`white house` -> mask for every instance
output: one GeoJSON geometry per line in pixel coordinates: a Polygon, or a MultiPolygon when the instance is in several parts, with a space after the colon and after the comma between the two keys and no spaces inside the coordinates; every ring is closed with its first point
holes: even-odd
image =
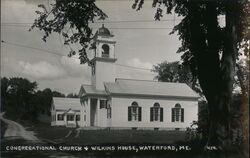
{"type": "MultiPolygon", "coordinates": [[[[104,128],[125,129],[184,129],[190,126],[191,122],[198,119],[198,95],[189,88],[186,84],[180,83],[173,83],[152,81],[125,79],[117,79],[115,75],[115,66],[116,60],[114,48],[115,48],[115,42],[113,36],[108,29],[103,26],[96,32],[94,40],[95,50],[95,56],[92,60],[91,85],[82,85],[79,94],[80,98],[79,101],[81,105],[80,112],[80,120],[78,125],[83,128],[96,127],[104,128]]],[[[52,125],[64,125],[62,124],[56,123],[52,125]]]]}
{"type": "Polygon", "coordinates": [[[82,109],[79,98],[67,98],[53,97],[53,101],[51,107],[51,125],[54,126],[60,126],[75,127],[80,124],[80,121],[81,107],[82,109]]]}

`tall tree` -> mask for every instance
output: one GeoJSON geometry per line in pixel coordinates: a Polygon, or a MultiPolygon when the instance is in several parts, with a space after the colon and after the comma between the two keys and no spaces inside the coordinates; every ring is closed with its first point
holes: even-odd
{"type": "MultiPolygon", "coordinates": [[[[239,54],[239,50],[242,46],[242,44],[247,45],[249,42],[249,16],[250,10],[248,1],[236,0],[185,0],[153,0],[153,6],[158,8],[154,18],[159,21],[163,14],[162,6],[167,7],[167,13],[175,12],[178,16],[182,16],[183,20],[173,28],[172,34],[176,31],[182,41],[182,45],[177,52],[184,52],[182,58],[184,62],[190,65],[193,75],[197,77],[204,94],[208,102],[210,124],[208,145],[216,145],[222,147],[224,147],[230,143],[230,123],[232,118],[230,108],[231,103],[236,61],[239,54]],[[220,15],[225,15],[225,26],[221,27],[218,20],[220,15]]],[[[144,0],[135,0],[133,7],[139,10],[143,7],[144,0]]],[[[249,51],[249,46],[244,47],[247,56],[249,51]]]]}
{"type": "Polygon", "coordinates": [[[2,78],[1,79],[1,84],[0,82],[1,88],[1,111],[5,111],[6,105],[7,94],[7,90],[9,83],[9,79],[5,77],[4,77],[2,78]]]}
{"type": "Polygon", "coordinates": [[[50,115],[50,110],[52,101],[53,93],[50,88],[45,88],[47,89],[41,90],[43,91],[39,90],[36,92],[37,102],[39,110],[39,113],[44,114],[50,115]]]}
{"type": "Polygon", "coordinates": [[[35,90],[37,89],[37,83],[35,82],[31,82],[24,78],[14,77],[9,79],[7,90],[6,105],[6,115],[11,118],[16,119],[28,120],[32,120],[36,121],[37,116],[38,112],[36,102],[35,90]]]}
{"type": "Polygon", "coordinates": [[[64,99],[65,96],[66,95],[62,93],[57,91],[53,91],[52,94],[53,97],[63,97],[64,99]]]}
{"type": "MultiPolygon", "coordinates": [[[[180,63],[179,61],[171,62],[165,61],[161,63],[153,66],[153,72],[157,72],[156,80],[164,82],[172,82],[185,83],[196,92],[200,94],[200,96],[204,97],[201,90],[200,86],[192,75],[189,67],[180,63]]],[[[247,95],[248,90],[249,70],[246,65],[249,59],[247,58],[243,58],[238,60],[236,64],[236,70],[234,87],[234,91],[233,100],[231,106],[231,113],[234,115],[239,115],[241,107],[239,106],[244,101],[240,98],[247,95]]],[[[199,106],[198,121],[194,121],[192,125],[198,125],[198,128],[195,130],[200,134],[202,134],[202,139],[206,139],[208,135],[208,113],[207,104],[205,100],[199,102],[199,106]]],[[[232,121],[232,140],[238,144],[242,141],[242,134],[241,124],[237,124],[237,122],[232,121]]],[[[248,135],[245,132],[244,135],[248,135]]]]}
{"type": "Polygon", "coordinates": [[[188,66],[184,65],[177,61],[173,62],[169,62],[165,61],[161,63],[153,66],[153,70],[152,71],[157,73],[157,76],[155,77],[158,81],[167,82],[172,82],[185,83],[196,92],[202,95],[202,92],[196,78],[194,76],[193,77],[190,69],[188,66]]]}

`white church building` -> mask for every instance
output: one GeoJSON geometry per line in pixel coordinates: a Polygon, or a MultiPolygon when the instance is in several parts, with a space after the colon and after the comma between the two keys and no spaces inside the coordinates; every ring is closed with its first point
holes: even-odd
{"type": "Polygon", "coordinates": [[[80,99],[60,98],[53,98],[53,103],[51,109],[52,119],[51,126],[78,126],[84,128],[99,128],[122,129],[171,129],[184,129],[190,126],[192,122],[198,120],[198,100],[199,96],[189,87],[183,83],[176,83],[162,82],[143,80],[124,79],[116,78],[116,73],[115,64],[117,60],[115,54],[115,46],[114,35],[112,35],[108,29],[103,26],[96,32],[94,39],[95,48],[95,55],[91,62],[92,62],[91,74],[91,85],[81,85],[79,95],[80,99]]]}

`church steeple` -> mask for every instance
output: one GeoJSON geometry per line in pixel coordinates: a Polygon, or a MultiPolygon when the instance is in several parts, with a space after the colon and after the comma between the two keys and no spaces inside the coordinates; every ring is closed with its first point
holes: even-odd
{"type": "Polygon", "coordinates": [[[91,75],[92,81],[92,85],[96,87],[96,89],[100,90],[104,90],[104,82],[114,82],[115,80],[115,67],[114,63],[115,63],[117,59],[115,57],[115,45],[116,41],[114,39],[114,35],[112,35],[110,31],[103,24],[101,28],[98,29],[95,35],[94,39],[95,51],[95,55],[92,61],[93,65],[92,66],[92,77],[91,75]]]}

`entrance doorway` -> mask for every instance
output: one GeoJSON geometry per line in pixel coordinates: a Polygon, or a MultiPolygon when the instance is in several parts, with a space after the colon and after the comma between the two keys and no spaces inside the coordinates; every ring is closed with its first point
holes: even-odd
{"type": "Polygon", "coordinates": [[[97,99],[93,99],[93,97],[90,101],[90,126],[95,126],[96,125],[97,117],[97,99]]]}

